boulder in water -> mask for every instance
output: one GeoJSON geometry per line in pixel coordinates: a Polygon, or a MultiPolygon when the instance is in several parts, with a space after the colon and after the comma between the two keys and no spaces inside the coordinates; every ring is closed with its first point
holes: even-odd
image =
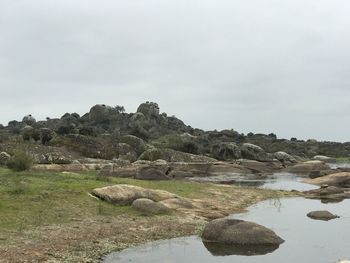
{"type": "Polygon", "coordinates": [[[320,211],[313,211],[308,213],[307,216],[312,219],[319,220],[328,221],[337,218],[339,218],[339,216],[333,214],[328,211],[324,210],[320,211]]]}
{"type": "Polygon", "coordinates": [[[252,222],[243,221],[243,220],[223,218],[224,219],[217,219],[210,222],[205,228],[202,234],[202,239],[204,242],[226,244],[245,245],[249,246],[254,245],[279,245],[285,241],[277,235],[271,230],[265,227],[252,222]]]}

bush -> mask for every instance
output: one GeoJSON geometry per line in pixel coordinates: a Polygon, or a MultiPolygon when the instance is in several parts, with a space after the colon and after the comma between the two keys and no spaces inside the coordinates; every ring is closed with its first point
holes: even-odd
{"type": "Polygon", "coordinates": [[[173,134],[169,134],[159,138],[158,139],[153,141],[152,144],[157,147],[162,148],[169,148],[178,151],[194,154],[199,154],[200,150],[198,149],[200,148],[196,138],[188,135],[173,134]]]}
{"type": "Polygon", "coordinates": [[[23,171],[27,170],[31,168],[33,164],[33,159],[23,151],[17,151],[19,152],[15,152],[11,159],[7,162],[7,167],[12,170],[17,171],[23,171]]]}

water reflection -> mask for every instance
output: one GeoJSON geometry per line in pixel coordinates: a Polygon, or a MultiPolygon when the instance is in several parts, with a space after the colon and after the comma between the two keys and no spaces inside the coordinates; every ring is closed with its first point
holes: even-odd
{"type": "Polygon", "coordinates": [[[266,189],[291,191],[292,190],[305,191],[315,189],[319,187],[301,182],[306,178],[297,176],[297,175],[285,172],[281,172],[279,173],[275,173],[271,175],[248,175],[232,173],[228,174],[220,174],[215,176],[203,177],[198,177],[188,178],[188,180],[200,182],[207,182],[221,184],[230,184],[243,187],[250,187],[266,189]]]}
{"type": "Polygon", "coordinates": [[[225,256],[238,255],[247,256],[264,255],[272,252],[279,248],[279,245],[227,245],[215,243],[206,242],[202,242],[206,248],[212,255],[217,256],[225,256]]]}
{"type": "Polygon", "coordinates": [[[292,191],[290,190],[305,191],[315,189],[319,187],[301,182],[305,179],[294,174],[283,172],[279,173],[275,173],[267,177],[262,180],[255,180],[253,181],[249,180],[239,181],[234,183],[234,185],[238,185],[243,186],[260,188],[264,189],[281,190],[292,191]]]}
{"type": "Polygon", "coordinates": [[[247,213],[230,216],[233,218],[241,219],[258,223],[271,229],[286,241],[276,250],[260,250],[256,248],[245,249],[233,248],[233,252],[224,248],[214,248],[207,244],[203,244],[199,237],[190,237],[174,239],[164,241],[152,242],[139,247],[128,249],[118,253],[111,254],[105,259],[104,263],[125,263],[129,262],[146,263],[174,263],[178,262],[223,263],[256,263],[267,262],[271,263],[292,262],[305,263],[316,262],[327,263],[337,262],[340,258],[349,258],[350,236],[350,201],[349,199],[337,204],[324,204],[317,200],[313,200],[301,198],[285,198],[276,203],[275,200],[265,201],[251,207],[247,213]],[[340,216],[339,219],[326,222],[311,220],[307,217],[307,213],[315,210],[327,210],[340,216]]]}
{"type": "Polygon", "coordinates": [[[327,164],[329,165],[331,169],[345,168],[349,168],[350,170],[350,162],[337,162],[335,163],[331,163],[327,164]]]}

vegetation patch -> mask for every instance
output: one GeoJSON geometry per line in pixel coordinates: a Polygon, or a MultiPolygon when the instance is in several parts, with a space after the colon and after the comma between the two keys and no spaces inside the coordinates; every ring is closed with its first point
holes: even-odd
{"type": "Polygon", "coordinates": [[[9,161],[6,163],[7,167],[14,171],[23,171],[28,170],[32,167],[33,163],[33,161],[32,157],[27,154],[26,152],[22,151],[16,151],[9,161]]]}
{"type": "Polygon", "coordinates": [[[94,188],[120,184],[128,184],[153,189],[165,190],[181,196],[217,205],[221,209],[226,209],[229,213],[239,211],[258,201],[269,198],[276,198],[289,194],[284,192],[247,188],[180,181],[147,181],[122,178],[110,178],[103,180],[97,177],[95,172],[87,172],[82,174],[68,173],[32,172],[33,171],[16,172],[9,169],[0,168],[0,253],[4,262],[87,262],[98,262],[102,254],[151,240],[197,234],[203,226],[204,221],[191,217],[177,210],[167,215],[146,216],[129,206],[121,206],[98,200],[89,194],[94,188]]]}

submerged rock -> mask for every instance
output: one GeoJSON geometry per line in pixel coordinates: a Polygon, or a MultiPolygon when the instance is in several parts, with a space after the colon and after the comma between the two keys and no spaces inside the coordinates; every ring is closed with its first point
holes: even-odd
{"type": "Polygon", "coordinates": [[[161,214],[169,213],[170,211],[170,209],[161,203],[157,202],[155,202],[152,200],[145,198],[140,198],[133,201],[132,206],[134,209],[142,213],[146,214],[150,214],[154,215],[161,214]]]}
{"type": "Polygon", "coordinates": [[[307,216],[312,219],[319,220],[328,221],[337,218],[339,218],[339,216],[333,214],[328,211],[324,210],[322,211],[313,211],[308,213],[307,216]]]}
{"type": "Polygon", "coordinates": [[[202,240],[207,243],[231,244],[238,245],[251,246],[268,245],[273,245],[278,246],[285,241],[277,235],[271,230],[263,226],[254,223],[241,220],[224,218],[211,221],[205,228],[202,235],[202,240]]]}
{"type": "Polygon", "coordinates": [[[331,202],[339,202],[344,200],[345,199],[350,198],[350,191],[347,189],[331,186],[326,185],[322,185],[321,188],[313,190],[305,191],[303,193],[306,198],[315,199],[320,199],[321,201],[326,203],[331,202]]]}

